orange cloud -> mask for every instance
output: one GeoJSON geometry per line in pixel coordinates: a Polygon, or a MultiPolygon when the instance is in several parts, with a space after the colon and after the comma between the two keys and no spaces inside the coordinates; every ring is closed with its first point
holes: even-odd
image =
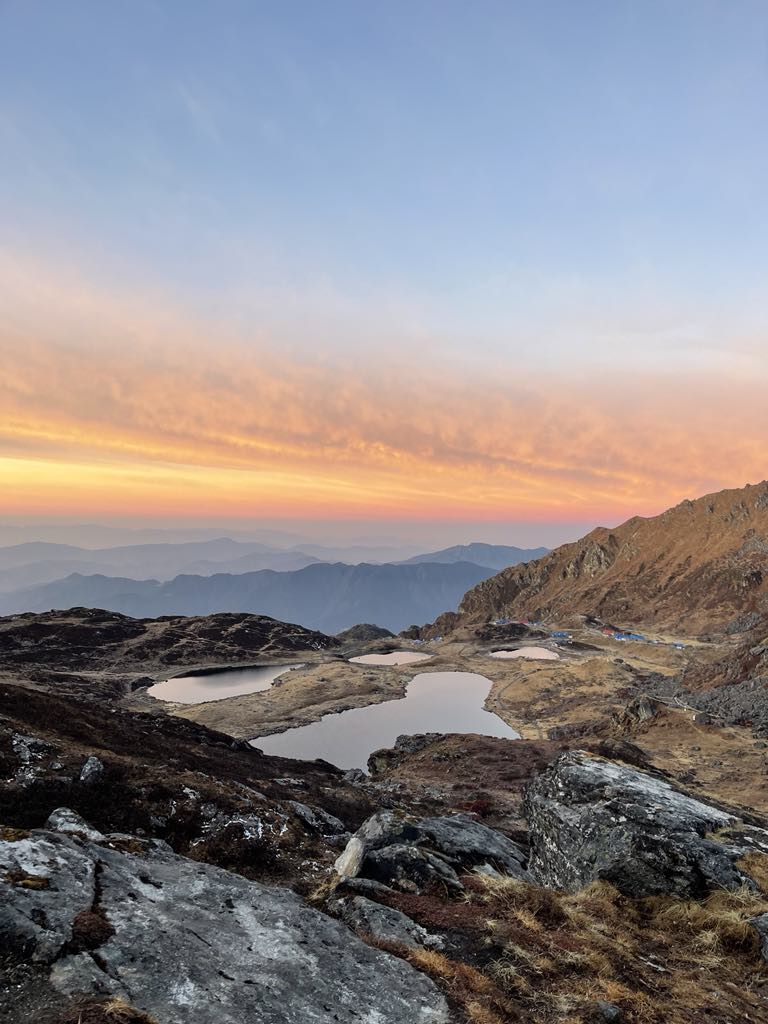
{"type": "Polygon", "coordinates": [[[597,380],[576,365],[549,370],[477,361],[469,371],[448,359],[423,358],[394,338],[387,350],[361,339],[359,356],[303,353],[300,335],[286,357],[264,334],[195,321],[151,298],[118,295],[6,258],[0,258],[0,404],[0,476],[6,513],[201,515],[393,516],[424,517],[615,519],[634,512],[652,513],[686,496],[763,477],[766,428],[765,380],[722,369],[675,377],[658,369],[624,375],[621,364],[604,368],[597,380]]]}

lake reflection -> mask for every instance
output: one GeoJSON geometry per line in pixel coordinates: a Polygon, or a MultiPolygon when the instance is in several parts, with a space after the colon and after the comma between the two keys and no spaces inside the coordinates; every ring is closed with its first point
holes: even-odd
{"type": "Polygon", "coordinates": [[[211,672],[171,678],[150,687],[147,692],[156,699],[184,703],[198,703],[267,690],[277,677],[293,669],[303,667],[300,663],[293,665],[274,665],[235,669],[228,669],[211,672]]]}
{"type": "Polygon", "coordinates": [[[410,651],[396,651],[383,654],[370,654],[354,657],[348,660],[352,663],[368,665],[391,666],[409,664],[429,659],[432,655],[425,653],[410,651]]]}
{"type": "Polygon", "coordinates": [[[393,746],[398,735],[433,732],[446,733],[473,733],[515,739],[520,735],[496,715],[482,708],[492,683],[480,674],[461,672],[419,673],[408,685],[406,697],[326,716],[318,722],[252,740],[252,745],[269,754],[311,760],[319,757],[343,768],[365,768],[370,754],[376,749],[393,746]]]}

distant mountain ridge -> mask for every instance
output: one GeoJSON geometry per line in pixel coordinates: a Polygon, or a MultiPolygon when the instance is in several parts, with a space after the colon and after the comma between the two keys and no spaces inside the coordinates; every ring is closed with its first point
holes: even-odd
{"type": "Polygon", "coordinates": [[[513,546],[491,544],[478,542],[473,542],[468,544],[452,546],[435,552],[416,555],[404,560],[402,564],[415,564],[428,562],[437,563],[451,563],[464,561],[498,570],[537,559],[548,553],[549,549],[545,547],[530,549],[524,549],[513,546]]]}
{"type": "Polygon", "coordinates": [[[54,608],[97,607],[141,618],[169,615],[203,616],[221,612],[247,612],[292,622],[333,635],[362,621],[374,622],[396,632],[413,623],[432,619],[445,608],[455,607],[465,591],[492,573],[491,568],[460,562],[450,564],[428,563],[410,565],[315,563],[293,572],[262,571],[239,574],[217,574],[210,576],[179,575],[167,582],[92,575],[74,574],[62,580],[0,596],[0,613],[41,612],[54,608]]]}
{"type": "Polygon", "coordinates": [[[224,537],[211,540],[172,544],[156,543],[93,549],[45,542],[29,542],[0,548],[0,593],[8,593],[21,588],[51,582],[74,573],[125,576],[131,579],[159,578],[170,579],[182,573],[209,575],[215,572],[244,572],[270,568],[279,571],[293,571],[319,560],[314,556],[298,550],[277,549],[258,542],[241,542],[224,537]]]}
{"type": "Polygon", "coordinates": [[[296,570],[317,562],[359,564],[364,562],[373,564],[464,561],[497,569],[543,554],[547,549],[526,550],[498,545],[484,544],[462,545],[429,554],[418,554],[404,560],[401,552],[381,545],[353,545],[344,547],[310,544],[281,548],[255,541],[236,540],[226,536],[196,541],[139,543],[110,547],[92,548],[42,541],[29,541],[0,548],[0,594],[56,581],[73,574],[123,577],[134,580],[170,580],[179,575],[196,575],[209,576],[219,573],[239,574],[269,569],[282,572],[296,570]]]}
{"type": "Polygon", "coordinates": [[[445,632],[457,626],[483,622],[499,617],[561,619],[577,614],[590,614],[623,626],[684,630],[688,633],[725,630],[736,617],[768,611],[768,481],[685,501],[654,518],[635,517],[614,529],[597,528],[577,542],[564,545],[535,561],[504,570],[468,591],[460,603],[458,613],[442,616],[431,626],[431,632],[445,632]]]}

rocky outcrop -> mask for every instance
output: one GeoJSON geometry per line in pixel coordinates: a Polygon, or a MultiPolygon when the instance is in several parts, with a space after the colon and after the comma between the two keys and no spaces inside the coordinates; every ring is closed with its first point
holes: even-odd
{"type": "Polygon", "coordinates": [[[357,896],[346,896],[330,902],[329,909],[334,913],[358,934],[364,937],[369,936],[378,941],[414,948],[420,947],[441,948],[443,944],[440,936],[432,935],[402,912],[359,895],[357,896]]]}
{"type": "Polygon", "coordinates": [[[659,777],[580,752],[563,755],[531,783],[526,792],[523,807],[529,826],[531,849],[529,869],[539,884],[574,891],[598,879],[606,880],[627,896],[640,897],[663,893],[698,898],[715,889],[757,888],[757,883],[737,862],[751,850],[768,850],[768,831],[745,824],[737,815],[687,795],[659,777]]]}
{"type": "Polygon", "coordinates": [[[710,715],[716,724],[749,726],[757,736],[768,737],[768,616],[760,616],[735,646],[725,644],[723,656],[716,658],[694,659],[687,664],[676,680],[678,684],[677,695],[684,704],[710,715]]]}
{"type": "Polygon", "coordinates": [[[680,687],[687,692],[709,691],[719,687],[725,687],[763,676],[768,676],[768,615],[757,617],[757,621],[750,630],[738,639],[736,646],[725,645],[723,655],[714,659],[694,659],[685,666],[679,677],[680,687]]]}
{"type": "Polygon", "coordinates": [[[13,779],[21,785],[29,784],[38,776],[42,761],[54,753],[51,745],[38,737],[10,730],[10,746],[18,762],[13,779]]]}
{"type": "Polygon", "coordinates": [[[105,994],[121,998],[167,1024],[252,1024],[324,1024],[332,1018],[341,1024],[435,1024],[449,1020],[446,1003],[432,982],[401,960],[364,944],[340,923],[310,908],[290,890],[261,885],[229,872],[135,841],[140,853],[119,852],[107,836],[101,844],[51,831],[35,831],[0,843],[0,942],[5,950],[27,958],[47,972],[47,981],[64,996],[105,994]]]}
{"type": "Polygon", "coordinates": [[[0,658],[4,667],[43,668],[74,672],[98,669],[142,673],[167,665],[224,665],[247,662],[257,656],[313,650],[331,650],[340,646],[340,640],[323,633],[261,615],[241,613],[225,613],[196,617],[168,616],[156,619],[138,619],[114,612],[90,608],[73,608],[66,611],[21,614],[0,618],[0,658]]]}
{"type": "Polygon", "coordinates": [[[728,685],[718,686],[711,690],[691,693],[683,691],[680,696],[681,701],[691,707],[698,709],[701,715],[705,715],[718,724],[747,726],[751,728],[756,736],[768,738],[768,675],[761,675],[728,685]]]}
{"type": "Polygon", "coordinates": [[[764,961],[768,962],[768,913],[764,913],[751,919],[750,923],[757,933],[760,944],[761,955],[764,961]]]}
{"type": "Polygon", "coordinates": [[[442,738],[443,733],[426,733],[424,734],[410,734],[398,736],[393,747],[378,749],[369,756],[367,764],[369,772],[374,776],[385,771],[392,769],[411,754],[418,753],[442,738]]]}
{"type": "Polygon", "coordinates": [[[454,890],[462,889],[458,872],[486,866],[515,878],[528,878],[525,866],[526,854],[516,843],[468,815],[459,814],[442,817],[415,819],[390,811],[382,811],[366,820],[350,840],[335,864],[337,873],[344,879],[360,875],[405,889],[420,889],[436,883],[454,890]]]}
{"type": "Polygon", "coordinates": [[[479,627],[493,619],[561,619],[585,613],[616,624],[683,629],[689,632],[725,631],[733,620],[768,611],[768,572],[766,568],[765,539],[768,535],[768,482],[706,496],[694,501],[685,501],[659,516],[647,519],[635,517],[612,530],[600,527],[575,543],[566,544],[534,562],[510,567],[466,592],[457,616],[440,618],[425,636],[470,624],[479,627]]]}
{"type": "Polygon", "coordinates": [[[339,819],[320,808],[314,808],[297,801],[288,801],[288,806],[292,808],[297,817],[311,830],[325,836],[337,836],[341,835],[348,836],[349,834],[344,825],[339,819]]]}
{"type": "Polygon", "coordinates": [[[463,887],[455,870],[447,861],[428,850],[402,843],[393,843],[382,848],[370,851],[365,858],[363,869],[367,876],[385,885],[407,891],[417,892],[436,886],[451,893],[459,893],[463,887]]]}
{"type": "Polygon", "coordinates": [[[103,762],[95,756],[91,755],[86,760],[81,770],[79,777],[79,781],[86,784],[92,784],[102,778],[105,770],[103,762]]]}
{"type": "Polygon", "coordinates": [[[95,842],[102,842],[106,837],[87,822],[78,814],[69,808],[61,807],[51,812],[44,825],[48,829],[62,834],[73,835],[95,842]]]}

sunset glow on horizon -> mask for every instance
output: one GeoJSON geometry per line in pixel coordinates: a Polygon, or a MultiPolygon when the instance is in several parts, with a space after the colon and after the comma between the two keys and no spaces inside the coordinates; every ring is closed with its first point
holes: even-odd
{"type": "Polygon", "coordinates": [[[0,210],[6,229],[0,256],[0,515],[18,519],[325,519],[616,523],[634,514],[653,515],[685,498],[766,478],[768,310],[765,302],[768,144],[758,125],[768,89],[757,23],[768,31],[765,7],[697,4],[588,5],[575,20],[568,4],[487,3],[477,18],[459,2],[367,11],[339,0],[297,22],[278,4],[233,4],[229,19],[174,3],[130,5],[130,15],[81,0],[67,16],[33,2],[3,13],[0,210]],[[643,41],[655,48],[651,74],[643,41]],[[35,76],[21,73],[35,52],[35,76]]]}
{"type": "Polygon", "coordinates": [[[632,514],[654,514],[683,497],[759,479],[764,475],[765,379],[751,361],[725,371],[689,372],[690,391],[680,394],[678,373],[609,371],[593,382],[584,368],[567,373],[531,363],[523,376],[518,367],[475,367],[472,374],[448,354],[436,368],[432,351],[406,355],[407,339],[393,338],[389,350],[369,344],[359,358],[335,358],[315,351],[287,362],[268,340],[248,341],[237,328],[220,322],[213,346],[205,333],[210,328],[164,308],[153,315],[145,302],[50,278],[39,267],[22,275],[40,304],[27,300],[17,271],[8,287],[0,286],[6,309],[20,310],[0,340],[3,363],[3,474],[6,514],[252,518],[275,517],[618,521],[632,514]]]}

